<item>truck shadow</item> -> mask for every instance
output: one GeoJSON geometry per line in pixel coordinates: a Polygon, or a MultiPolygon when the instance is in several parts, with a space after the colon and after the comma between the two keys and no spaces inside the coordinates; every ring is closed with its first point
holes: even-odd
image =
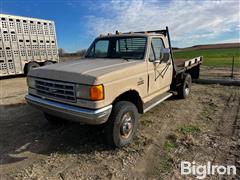
{"type": "Polygon", "coordinates": [[[0,105],[0,111],[3,112],[0,119],[0,164],[7,164],[19,162],[29,158],[33,152],[35,154],[49,155],[53,153],[68,154],[72,153],[77,154],[87,154],[91,153],[95,151],[110,151],[114,148],[107,146],[103,137],[102,127],[96,126],[85,125],[81,125],[78,123],[69,122],[56,125],[52,125],[48,123],[41,112],[35,109],[24,103],[20,104],[6,105],[0,105]]]}

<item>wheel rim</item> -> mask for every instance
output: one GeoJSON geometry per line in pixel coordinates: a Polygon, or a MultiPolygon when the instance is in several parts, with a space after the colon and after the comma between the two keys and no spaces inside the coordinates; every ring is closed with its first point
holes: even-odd
{"type": "Polygon", "coordinates": [[[127,138],[131,135],[133,128],[133,118],[130,112],[128,112],[124,114],[122,118],[122,123],[120,127],[120,133],[121,137],[126,139],[127,138]]]}
{"type": "Polygon", "coordinates": [[[189,95],[190,89],[189,85],[190,84],[186,83],[185,88],[185,94],[188,95],[189,95]]]}

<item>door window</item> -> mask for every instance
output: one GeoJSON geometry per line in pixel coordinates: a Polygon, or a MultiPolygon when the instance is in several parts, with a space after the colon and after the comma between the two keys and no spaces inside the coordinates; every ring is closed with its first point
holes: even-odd
{"type": "MultiPolygon", "coordinates": [[[[156,60],[160,60],[160,53],[162,48],[164,48],[164,45],[162,39],[158,38],[154,38],[153,40],[152,38],[152,47],[154,55],[154,57],[156,60]]],[[[151,57],[151,53],[150,51],[150,55],[151,57]]]]}

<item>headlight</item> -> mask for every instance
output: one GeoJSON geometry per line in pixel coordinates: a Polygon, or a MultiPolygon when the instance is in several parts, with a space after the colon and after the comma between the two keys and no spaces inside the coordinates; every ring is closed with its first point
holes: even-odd
{"type": "Polygon", "coordinates": [[[35,88],[35,79],[32,77],[27,77],[27,83],[28,87],[35,88]]]}
{"type": "Polygon", "coordinates": [[[93,86],[87,85],[77,85],[76,88],[76,95],[78,98],[92,100],[96,101],[99,100],[103,100],[104,98],[104,89],[103,85],[91,85],[93,86]]]}

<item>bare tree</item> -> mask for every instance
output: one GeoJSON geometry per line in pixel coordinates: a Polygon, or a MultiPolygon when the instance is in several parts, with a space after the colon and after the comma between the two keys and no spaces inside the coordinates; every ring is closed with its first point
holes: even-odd
{"type": "Polygon", "coordinates": [[[85,54],[87,50],[85,49],[81,49],[77,51],[76,50],[76,54],[79,56],[83,57],[85,54]]]}
{"type": "Polygon", "coordinates": [[[60,57],[61,57],[65,54],[65,50],[63,48],[59,48],[58,51],[60,57]]]}

